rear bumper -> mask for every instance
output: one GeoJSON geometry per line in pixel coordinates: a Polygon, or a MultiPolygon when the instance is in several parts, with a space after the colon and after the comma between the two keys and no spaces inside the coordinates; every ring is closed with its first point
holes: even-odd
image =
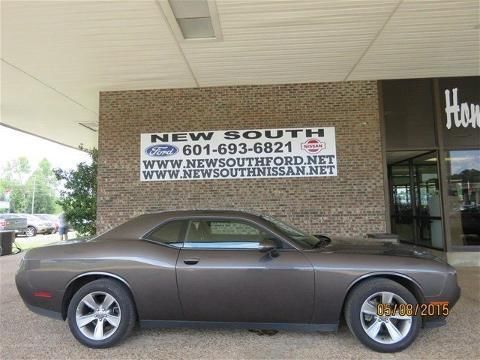
{"type": "Polygon", "coordinates": [[[38,226],[37,229],[37,233],[40,234],[46,233],[52,230],[53,229],[45,226],[38,226]]]}
{"type": "Polygon", "coordinates": [[[62,314],[58,312],[39,307],[26,303],[25,304],[29,310],[40,315],[48,317],[54,319],[59,320],[63,320],[62,314]]]}
{"type": "Polygon", "coordinates": [[[57,291],[47,288],[38,289],[30,284],[28,272],[20,268],[16,275],[15,280],[17,289],[23,301],[28,308],[35,313],[57,319],[63,319],[61,313],[64,291],[57,291]],[[36,295],[37,292],[47,292],[51,294],[51,296],[47,297],[36,295]]]}

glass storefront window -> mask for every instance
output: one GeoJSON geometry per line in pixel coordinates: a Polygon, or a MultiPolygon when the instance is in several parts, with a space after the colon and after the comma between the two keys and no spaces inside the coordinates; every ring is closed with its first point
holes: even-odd
{"type": "Polygon", "coordinates": [[[407,79],[382,81],[383,114],[386,162],[388,167],[388,190],[390,194],[390,231],[398,235],[401,241],[440,250],[457,251],[480,251],[480,77],[476,76],[427,79],[407,79]]]}
{"type": "Polygon", "coordinates": [[[447,168],[448,194],[446,214],[449,218],[451,243],[452,247],[459,246],[465,246],[480,245],[480,149],[474,150],[457,150],[447,151],[445,160],[447,168]]]}

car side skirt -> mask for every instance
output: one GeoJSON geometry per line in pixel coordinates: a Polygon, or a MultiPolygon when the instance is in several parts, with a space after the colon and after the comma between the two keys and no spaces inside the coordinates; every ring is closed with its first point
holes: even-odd
{"type": "Polygon", "coordinates": [[[335,332],[338,330],[338,323],[332,324],[316,324],[294,323],[267,323],[245,322],[224,322],[202,321],[188,321],[166,320],[140,320],[139,323],[142,328],[220,328],[243,329],[279,330],[306,331],[335,332]]]}

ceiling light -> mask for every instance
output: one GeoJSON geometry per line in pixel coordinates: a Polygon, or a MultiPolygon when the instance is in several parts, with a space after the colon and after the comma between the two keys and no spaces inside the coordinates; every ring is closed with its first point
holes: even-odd
{"type": "Polygon", "coordinates": [[[219,21],[214,0],[160,0],[158,3],[163,11],[175,35],[181,40],[220,40],[221,36],[219,21]]]}
{"type": "Polygon", "coordinates": [[[214,31],[211,22],[210,17],[206,18],[187,18],[183,19],[177,18],[177,22],[182,32],[184,38],[187,39],[213,38],[215,38],[214,31]]]}

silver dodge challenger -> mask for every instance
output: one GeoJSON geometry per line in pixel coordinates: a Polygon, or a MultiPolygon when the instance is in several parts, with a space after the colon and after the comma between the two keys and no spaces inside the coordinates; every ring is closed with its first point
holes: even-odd
{"type": "Polygon", "coordinates": [[[311,331],[336,331],[343,316],[351,332],[365,345],[378,352],[394,352],[403,350],[414,341],[422,327],[443,325],[447,316],[460,295],[455,269],[425,250],[406,245],[368,241],[360,242],[333,241],[322,235],[313,236],[270,217],[237,211],[194,210],[165,212],[142,215],[88,241],[70,241],[28,251],[21,262],[16,277],[17,288],[25,304],[34,312],[67,321],[74,337],[84,345],[94,348],[109,347],[124,339],[138,322],[142,327],[227,327],[257,329],[277,329],[311,331]]]}

